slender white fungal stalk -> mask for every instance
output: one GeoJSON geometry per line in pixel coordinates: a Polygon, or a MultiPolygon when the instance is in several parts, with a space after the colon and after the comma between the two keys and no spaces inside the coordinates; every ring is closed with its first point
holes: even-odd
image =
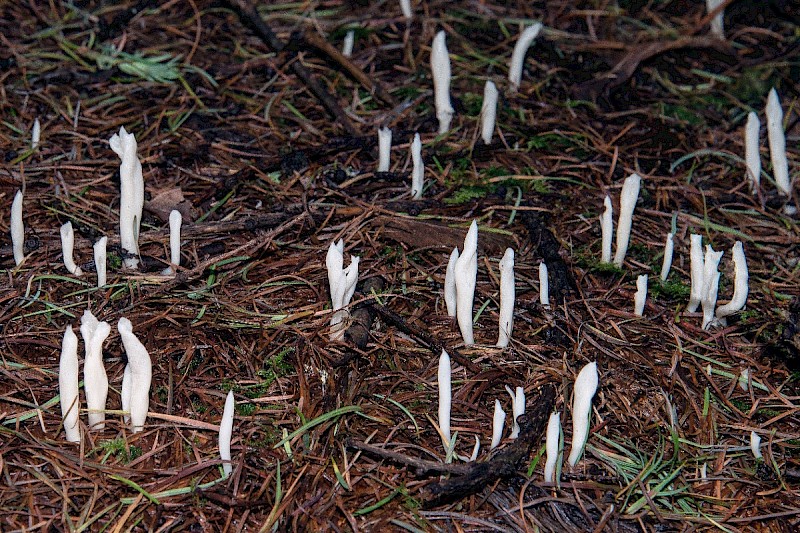
{"type": "Polygon", "coordinates": [[[613,263],[617,266],[621,267],[625,257],[629,243],[632,224],[632,217],[639,195],[641,179],[639,175],[634,173],[624,181],[620,198],[620,211],[616,236],[616,249],[613,263]]]}
{"type": "Polygon", "coordinates": [[[707,477],[707,464],[705,463],[701,466],[700,473],[701,479],[706,479],[707,477]]]}
{"type": "Polygon", "coordinates": [[[718,292],[720,274],[718,270],[719,263],[722,257],[724,252],[715,252],[711,246],[707,245],[704,261],[703,284],[703,296],[701,301],[703,312],[703,329],[708,329],[714,321],[714,314],[718,292]]]}
{"type": "Polygon", "coordinates": [[[739,388],[746,393],[749,389],[750,373],[749,368],[745,368],[740,374],[738,381],[739,388]]]}
{"type": "Polygon", "coordinates": [[[388,172],[390,168],[390,156],[392,136],[392,130],[384,127],[379,129],[378,132],[379,157],[378,172],[388,172]]]}
{"type": "Polygon", "coordinates": [[[75,276],[82,276],[82,270],[76,264],[73,257],[74,247],[74,233],[71,221],[68,221],[60,227],[60,233],[62,249],[63,262],[67,270],[75,276]]]}
{"type": "Polygon", "coordinates": [[[747,122],[745,128],[745,156],[747,172],[747,178],[750,184],[751,191],[755,193],[760,185],[761,163],[759,144],[760,122],[758,115],[754,112],[749,112],[747,122]]]}
{"type": "Polygon", "coordinates": [[[59,368],[59,395],[63,422],[67,441],[72,442],[80,442],[79,413],[79,366],[77,352],[78,340],[71,326],[67,326],[63,337],[59,368]]]}
{"type": "Polygon", "coordinates": [[[507,384],[505,387],[511,398],[512,406],[512,433],[510,434],[510,438],[515,439],[519,437],[520,427],[518,423],[517,418],[525,413],[525,396],[523,387],[518,386],[514,392],[507,384]]]}
{"type": "Polygon", "coordinates": [[[231,439],[232,435],[234,411],[235,403],[232,389],[227,395],[219,430],[219,449],[220,459],[224,461],[222,466],[224,477],[228,477],[232,473],[231,454],[231,439]]]}
{"type": "Polygon", "coordinates": [[[548,271],[547,266],[545,262],[541,262],[539,266],[539,274],[540,296],[540,304],[545,307],[549,307],[549,290],[548,271]]]}
{"type": "Polygon", "coordinates": [[[786,148],[785,134],[783,124],[783,112],[777,92],[773,87],[769,94],[766,107],[767,129],[773,172],[777,187],[780,193],[787,197],[791,195],[791,188],[790,184],[786,148]]]}
{"type": "Polygon", "coordinates": [[[406,19],[410,19],[414,16],[411,8],[411,4],[410,0],[400,0],[400,5],[403,15],[406,19]]]}
{"type": "Polygon", "coordinates": [[[550,414],[546,434],[546,461],[544,469],[544,482],[555,482],[555,471],[559,454],[559,449],[561,429],[560,414],[556,412],[550,414]]]}
{"type": "Polygon", "coordinates": [[[87,309],[82,316],[80,329],[85,348],[84,373],[84,387],[88,412],[88,419],[90,430],[102,430],[105,426],[105,412],[108,389],[108,380],[103,361],[102,345],[110,333],[111,329],[109,324],[105,321],[101,322],[87,309]]]}
{"type": "Polygon", "coordinates": [[[573,421],[572,442],[568,461],[571,467],[575,466],[581,456],[588,437],[590,417],[592,404],[592,399],[596,392],[599,381],[596,362],[592,362],[584,366],[577,376],[575,383],[572,409],[573,413],[573,421]]]}
{"type": "Polygon", "coordinates": [[[664,253],[660,275],[662,282],[666,282],[672,265],[674,250],[674,234],[670,231],[667,235],[665,242],[664,253]]]}
{"type": "Polygon", "coordinates": [[[439,397],[438,406],[438,422],[441,432],[445,449],[449,450],[451,437],[450,428],[450,422],[452,395],[451,372],[452,372],[450,358],[446,351],[443,349],[439,359],[438,371],[437,376],[439,397]]]}
{"type": "Polygon", "coordinates": [[[132,331],[132,325],[129,319],[123,317],[119,319],[118,328],[128,361],[123,377],[123,410],[129,411],[132,429],[134,433],[142,431],[146,420],[149,408],[149,398],[152,376],[152,362],[147,350],[132,331]],[[126,381],[130,384],[126,387],[126,381]]]}
{"type": "Polygon", "coordinates": [[[103,236],[93,245],[94,261],[97,274],[97,286],[102,287],[106,285],[107,279],[107,268],[106,259],[107,237],[103,236]]]}
{"type": "Polygon", "coordinates": [[[345,312],[340,310],[348,305],[354,293],[358,278],[358,267],[360,258],[356,256],[351,256],[351,263],[345,270],[343,266],[343,256],[344,244],[342,239],[337,242],[332,242],[329,248],[326,259],[333,312],[330,323],[332,331],[330,336],[331,340],[340,340],[344,337],[345,328],[340,326],[344,320],[345,312]]]}
{"type": "Polygon", "coordinates": [[[41,127],[40,122],[37,117],[34,122],[32,130],[31,149],[34,150],[39,146],[41,133],[41,127]]]}
{"type": "Polygon", "coordinates": [[[342,55],[346,57],[351,57],[353,50],[355,34],[354,30],[348,30],[344,38],[342,51],[342,55]]]}
{"type": "Polygon", "coordinates": [[[23,194],[21,190],[15,194],[11,209],[10,230],[12,241],[12,246],[14,259],[17,266],[21,264],[24,259],[24,229],[22,213],[23,203],[23,194]]]}
{"type": "Polygon", "coordinates": [[[508,77],[512,91],[518,90],[520,84],[525,56],[534,39],[538,36],[542,28],[542,23],[536,23],[526,28],[519,36],[511,57],[508,77]]]}
{"type": "Polygon", "coordinates": [[[760,460],[764,458],[761,451],[761,439],[759,435],[755,431],[751,431],[750,436],[750,447],[753,455],[755,459],[760,460]]]}
{"type": "Polygon", "coordinates": [[[424,166],[421,154],[421,140],[419,134],[416,133],[411,145],[412,167],[412,178],[411,191],[412,199],[416,200],[421,199],[424,186],[424,166]]]}
{"type": "Polygon", "coordinates": [[[477,458],[481,447],[480,442],[478,435],[474,435],[475,439],[475,444],[472,452],[469,459],[470,462],[474,462],[477,458]]]}
{"type": "Polygon", "coordinates": [[[442,30],[437,33],[433,41],[431,56],[431,66],[434,86],[435,104],[436,113],[439,124],[439,128],[438,132],[440,135],[445,133],[449,130],[454,110],[451,103],[450,94],[451,71],[450,60],[446,43],[446,33],[442,30]]]}
{"type": "Polygon", "coordinates": [[[749,291],[749,274],[746,259],[741,241],[737,241],[734,245],[732,252],[734,267],[734,293],[731,300],[726,304],[716,309],[716,316],[718,319],[722,319],[739,311],[745,306],[749,291]]]}
{"type": "Polygon", "coordinates": [[[634,297],[634,312],[636,316],[643,316],[643,314],[647,296],[648,284],[648,275],[644,274],[637,277],[637,290],[634,297]]]}
{"type": "Polygon", "coordinates": [[[513,318],[515,302],[515,284],[514,261],[514,252],[511,248],[507,248],[499,264],[500,274],[500,298],[499,321],[499,330],[497,346],[503,348],[508,346],[512,334],[513,326],[513,318]]]}
{"type": "Polygon", "coordinates": [[[500,401],[496,398],[494,409],[492,429],[492,437],[490,449],[496,448],[502,440],[502,436],[506,415],[502,408],[500,401]]]}
{"type": "Polygon", "coordinates": [[[456,262],[459,257],[459,253],[457,248],[454,248],[450,255],[446,271],[444,287],[444,297],[448,315],[455,318],[457,315],[457,298],[456,285],[455,268],[456,262]]]}
{"type": "Polygon", "coordinates": [[[483,142],[488,145],[491,144],[496,120],[496,111],[498,100],[498,91],[496,86],[491,80],[487,80],[485,85],[481,113],[481,134],[483,142]]]}
{"type": "Polygon", "coordinates": [[[456,316],[464,344],[468,346],[474,344],[473,327],[473,310],[474,294],[477,278],[477,259],[478,227],[476,221],[473,221],[465,238],[463,251],[456,261],[455,266],[455,273],[457,308],[456,316]]]}
{"type": "Polygon", "coordinates": [[[181,243],[181,236],[182,214],[177,210],[172,210],[169,215],[170,237],[170,266],[165,269],[162,273],[162,275],[172,275],[176,273],[176,268],[180,266],[181,255],[180,251],[181,243]]]}
{"type": "MultiPolygon", "coordinates": [[[[723,23],[724,8],[711,19],[710,26],[711,34],[721,39],[725,39],[723,23]]],[[[725,0],[706,0],[707,10],[709,13],[716,9],[725,0]]]]}
{"type": "Polygon", "coordinates": [[[109,141],[111,149],[121,158],[120,173],[120,189],[121,193],[120,208],[120,243],[123,251],[131,257],[124,258],[124,264],[127,268],[136,269],[138,265],[138,258],[139,252],[138,243],[144,198],[144,184],[142,174],[142,166],[137,155],[137,143],[134,134],[126,132],[125,127],[121,127],[118,134],[113,135],[109,141]]]}
{"type": "Polygon", "coordinates": [[[703,298],[704,274],[704,264],[702,244],[702,235],[690,234],[690,273],[691,285],[689,302],[687,307],[687,311],[692,313],[696,311],[703,298]]]}
{"type": "Polygon", "coordinates": [[[607,194],[604,200],[604,211],[600,218],[602,242],[601,257],[601,263],[610,263],[612,259],[612,246],[613,224],[613,209],[610,197],[607,194]]]}

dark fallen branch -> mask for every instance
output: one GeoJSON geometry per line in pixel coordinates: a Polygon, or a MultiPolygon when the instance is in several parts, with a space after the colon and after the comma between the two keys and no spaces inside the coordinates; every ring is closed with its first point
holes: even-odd
{"type": "Polygon", "coordinates": [[[369,454],[401,464],[414,469],[415,476],[423,477],[434,474],[442,474],[446,473],[461,476],[469,474],[471,467],[467,464],[450,464],[414,458],[398,452],[392,451],[382,447],[358,441],[349,440],[345,443],[347,447],[363,451],[369,454]]]}
{"type": "Polygon", "coordinates": [[[355,136],[359,133],[350,120],[346,115],[334,97],[313,77],[311,73],[301,62],[297,52],[289,49],[263,20],[249,0],[227,0],[243,23],[254,31],[263,42],[276,53],[286,52],[284,62],[289,65],[292,71],[314,95],[339,124],[351,135],[355,136]]]}
{"type": "Polygon", "coordinates": [[[468,464],[469,468],[467,472],[442,482],[435,483],[427,488],[428,496],[424,505],[428,508],[459,500],[474,494],[487,487],[492,486],[498,479],[507,479],[517,475],[520,469],[540,443],[548,420],[555,403],[555,387],[545,384],[538,399],[533,402],[533,408],[517,419],[520,427],[520,434],[516,439],[485,462],[468,464]]]}
{"type": "Polygon", "coordinates": [[[550,295],[558,306],[564,301],[567,293],[576,289],[576,284],[572,273],[560,254],[561,245],[547,226],[544,217],[541,213],[533,211],[522,211],[520,218],[528,231],[531,243],[535,246],[538,254],[547,266],[548,274],[550,295]]]}

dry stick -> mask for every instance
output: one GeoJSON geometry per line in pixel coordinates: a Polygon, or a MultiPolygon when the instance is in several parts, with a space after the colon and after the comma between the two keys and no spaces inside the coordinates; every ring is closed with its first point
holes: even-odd
{"type": "Polygon", "coordinates": [[[313,31],[308,31],[303,33],[303,38],[306,43],[324,53],[332,60],[337,63],[343,68],[371,94],[384,103],[393,107],[397,105],[393,98],[389,95],[377,81],[373,81],[364,71],[343,54],[334,46],[317,33],[313,31]]]}
{"type": "Polygon", "coordinates": [[[284,52],[288,53],[284,64],[288,63],[292,70],[330,113],[344,128],[349,134],[355,136],[359,134],[334,97],[314,78],[310,72],[301,62],[296,51],[288,50],[286,46],[263,20],[249,0],[227,0],[234,9],[243,23],[253,29],[263,42],[276,53],[284,52]]]}
{"type": "Polygon", "coordinates": [[[524,463],[541,441],[547,421],[555,403],[555,387],[549,384],[544,386],[538,399],[534,402],[531,410],[517,419],[520,426],[520,433],[518,437],[488,460],[480,463],[469,463],[467,473],[445,481],[433,484],[426,489],[430,496],[424,507],[431,507],[465,498],[493,484],[500,479],[506,479],[515,476],[524,463]]]}
{"type": "Polygon", "coordinates": [[[430,474],[443,473],[448,473],[461,476],[468,475],[472,469],[470,465],[466,464],[448,464],[435,461],[424,460],[411,457],[401,453],[388,450],[382,447],[359,441],[349,440],[345,443],[347,447],[363,451],[369,454],[393,461],[400,464],[414,468],[416,475],[422,477],[430,474]]]}

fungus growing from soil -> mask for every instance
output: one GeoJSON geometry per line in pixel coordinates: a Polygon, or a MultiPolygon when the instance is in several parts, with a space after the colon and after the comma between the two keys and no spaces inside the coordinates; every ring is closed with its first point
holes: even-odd
{"type": "Polygon", "coordinates": [[[442,30],[437,33],[433,41],[431,56],[431,66],[433,78],[436,115],[439,122],[439,127],[438,132],[440,135],[445,133],[449,130],[454,110],[451,103],[450,93],[451,71],[450,60],[448,50],[446,44],[446,33],[442,30]]]}
{"type": "Polygon", "coordinates": [[[344,38],[342,52],[343,57],[351,57],[353,50],[354,44],[355,34],[354,30],[348,30],[344,38]]]}
{"type": "Polygon", "coordinates": [[[511,56],[508,78],[511,86],[512,91],[517,91],[521,82],[522,71],[526,53],[528,49],[541,31],[542,27],[542,23],[534,23],[523,31],[518,38],[511,56]]]}
{"type": "Polygon", "coordinates": [[[539,266],[539,270],[540,300],[540,304],[545,307],[549,307],[549,292],[548,271],[547,266],[545,262],[541,262],[539,266]]]}
{"type": "MultiPolygon", "coordinates": [[[[722,9],[711,19],[710,26],[711,34],[721,39],[725,39],[724,32],[723,20],[724,14],[724,9],[722,9]]],[[[713,11],[725,1],[723,0],[706,0],[707,10],[710,14],[713,11]]]]}
{"type": "Polygon", "coordinates": [[[78,340],[71,326],[66,327],[62,342],[62,348],[59,365],[59,396],[66,440],[70,442],[80,442],[79,413],[79,366],[77,352],[78,340]]]}
{"type": "Polygon", "coordinates": [[[411,193],[412,199],[416,200],[421,199],[424,186],[424,166],[421,154],[421,140],[419,134],[416,132],[411,145],[412,167],[412,176],[411,193]]]}
{"type": "Polygon", "coordinates": [[[746,303],[749,291],[749,274],[746,259],[741,241],[737,241],[732,250],[732,256],[734,264],[734,293],[731,300],[726,304],[719,307],[716,311],[716,315],[717,319],[721,320],[743,309],[746,303]]]}
{"type": "Polygon", "coordinates": [[[573,397],[573,421],[572,442],[568,462],[572,468],[576,465],[582,453],[588,438],[592,401],[597,389],[599,381],[596,362],[592,362],[584,366],[579,373],[575,381],[573,397]]]}
{"type": "Polygon", "coordinates": [[[235,403],[232,389],[227,395],[218,434],[219,440],[218,445],[220,458],[223,462],[222,466],[224,477],[228,477],[232,473],[231,454],[231,443],[235,403]]]}
{"type": "Polygon", "coordinates": [[[11,209],[10,230],[12,241],[12,247],[15,263],[18,267],[24,260],[24,227],[22,214],[23,204],[23,195],[22,191],[17,191],[13,200],[11,209]]]}
{"type": "Polygon", "coordinates": [[[411,8],[411,0],[400,0],[400,5],[403,15],[406,19],[410,19],[414,16],[411,8]]]}
{"type": "Polygon", "coordinates": [[[392,136],[392,130],[386,127],[378,129],[378,137],[379,157],[378,172],[388,172],[390,169],[390,156],[392,136]]]}
{"type": "Polygon", "coordinates": [[[666,282],[670,272],[673,259],[674,249],[674,234],[670,232],[666,237],[664,249],[664,255],[660,275],[662,282],[666,282]]]}
{"type": "Polygon", "coordinates": [[[499,329],[497,347],[504,348],[508,346],[512,334],[513,326],[513,318],[515,302],[514,252],[511,248],[507,248],[499,264],[500,274],[500,298],[499,321],[499,329]]]}
{"type": "Polygon", "coordinates": [[[128,362],[124,370],[122,388],[122,410],[128,412],[133,434],[142,431],[146,420],[149,408],[149,399],[152,376],[152,363],[148,351],[135,335],[132,330],[132,325],[129,319],[123,317],[119,319],[118,328],[127,357],[128,362]]]}
{"type": "Polygon", "coordinates": [[[175,274],[176,270],[180,265],[181,257],[180,249],[181,243],[181,236],[182,214],[177,210],[172,210],[169,216],[170,238],[170,266],[165,269],[162,273],[164,275],[171,275],[175,274]]]}
{"type": "Polygon", "coordinates": [[[604,200],[604,211],[600,218],[602,243],[601,254],[601,263],[610,263],[612,259],[612,247],[613,225],[613,209],[610,197],[607,194],[604,200]]]}
{"type": "Polygon", "coordinates": [[[525,395],[523,387],[520,386],[516,387],[515,391],[506,385],[506,390],[511,397],[512,405],[512,431],[509,438],[515,439],[519,437],[520,427],[517,419],[525,413],[525,395]]]}
{"type": "Polygon", "coordinates": [[[84,387],[87,405],[89,426],[91,430],[102,430],[105,426],[105,412],[108,389],[108,380],[104,365],[102,346],[111,331],[110,325],[104,321],[100,321],[87,309],[82,316],[80,329],[85,348],[84,373],[84,387]]]}
{"type": "Polygon", "coordinates": [[[554,411],[549,418],[546,433],[546,461],[544,469],[544,482],[551,482],[555,481],[555,472],[560,450],[559,451],[561,430],[560,414],[554,411]]]}
{"type": "Polygon", "coordinates": [[[703,298],[704,272],[704,263],[702,245],[702,235],[690,234],[690,277],[691,285],[689,302],[687,306],[687,311],[691,313],[695,312],[699,306],[703,298]]]}
{"type": "Polygon", "coordinates": [[[343,323],[345,314],[342,309],[348,305],[354,293],[358,279],[358,267],[360,259],[358,256],[351,256],[351,263],[345,270],[343,266],[343,256],[344,244],[342,238],[337,242],[332,242],[327,253],[326,260],[333,313],[330,322],[332,331],[330,336],[331,340],[340,340],[344,337],[345,327],[343,323]]]}
{"type": "Polygon", "coordinates": [[[760,185],[761,164],[759,140],[760,126],[760,121],[756,112],[749,112],[747,122],[745,128],[745,146],[746,176],[749,182],[751,192],[755,193],[760,185]]]}
{"type": "Polygon", "coordinates": [[[468,346],[474,344],[473,327],[473,310],[474,294],[477,278],[477,261],[478,227],[476,221],[473,221],[465,238],[463,251],[456,261],[454,271],[455,275],[457,307],[456,317],[464,344],[468,346]]]}
{"type": "Polygon", "coordinates": [[[109,141],[111,149],[121,158],[120,171],[120,243],[123,250],[127,255],[124,259],[124,264],[127,268],[137,269],[139,252],[138,243],[144,198],[144,184],[142,174],[142,166],[137,155],[137,143],[134,134],[126,132],[125,127],[121,127],[118,134],[114,134],[109,141]]]}
{"type": "Polygon", "coordinates": [[[60,233],[62,249],[62,254],[63,262],[67,270],[72,274],[76,276],[82,276],[82,270],[76,264],[73,257],[74,247],[74,233],[71,221],[68,221],[60,227],[60,233]]]}
{"type": "Polygon", "coordinates": [[[492,429],[492,437],[490,449],[496,448],[502,440],[502,436],[506,415],[499,400],[495,399],[492,429]]]}
{"type": "Polygon", "coordinates": [[[455,273],[455,268],[456,262],[459,257],[459,253],[457,248],[454,248],[450,255],[446,271],[444,286],[444,298],[448,315],[455,318],[457,315],[457,297],[455,273]]]}
{"type": "Polygon", "coordinates": [[[620,197],[620,211],[616,236],[616,247],[614,259],[614,264],[621,268],[629,245],[633,214],[639,194],[641,179],[639,175],[634,173],[624,181],[620,197]]]}
{"type": "Polygon", "coordinates": [[[763,456],[761,450],[761,438],[755,431],[751,431],[750,436],[750,445],[751,451],[753,455],[756,460],[763,460],[763,456]]]}
{"type": "Polygon", "coordinates": [[[781,194],[786,197],[791,197],[791,186],[789,177],[788,162],[786,152],[786,143],[783,122],[784,115],[778,95],[774,87],[769,94],[766,107],[767,129],[771,160],[774,178],[778,189],[781,194]]]}
{"type": "Polygon", "coordinates": [[[41,132],[41,126],[40,122],[38,118],[36,118],[33,125],[32,130],[31,147],[32,151],[39,147],[41,132]]]}
{"type": "Polygon", "coordinates": [[[93,246],[94,261],[97,274],[97,286],[102,287],[106,285],[107,279],[107,265],[106,261],[107,257],[106,248],[107,250],[107,237],[103,235],[93,246]]]}
{"type": "Polygon", "coordinates": [[[637,277],[637,290],[634,297],[634,312],[636,316],[643,316],[643,314],[647,296],[648,284],[648,275],[644,274],[637,277]]]}
{"type": "Polygon", "coordinates": [[[702,300],[701,301],[703,313],[703,330],[708,329],[714,321],[714,314],[718,292],[720,275],[718,268],[723,252],[715,252],[711,246],[707,245],[704,259],[702,300]]]}
{"type": "Polygon", "coordinates": [[[451,404],[452,404],[451,363],[449,355],[445,350],[442,350],[439,360],[437,376],[439,398],[438,401],[438,421],[445,449],[449,451],[451,437],[450,426],[451,404]]]}
{"type": "Polygon", "coordinates": [[[498,91],[496,86],[491,80],[487,80],[485,84],[483,98],[481,113],[481,135],[483,142],[487,145],[491,144],[496,120],[496,111],[498,99],[498,91]]]}

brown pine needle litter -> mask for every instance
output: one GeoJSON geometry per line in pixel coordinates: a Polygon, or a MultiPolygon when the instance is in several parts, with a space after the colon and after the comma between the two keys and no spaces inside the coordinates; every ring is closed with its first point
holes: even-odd
{"type": "Polygon", "coordinates": [[[405,20],[396,1],[342,0],[291,2],[28,1],[0,3],[0,514],[1,531],[796,531],[800,522],[800,229],[784,208],[796,206],[800,158],[800,10],[788,1],[724,3],[724,41],[711,36],[705,2],[411,1],[414,17],[405,20]],[[110,387],[105,430],[89,431],[82,411],[80,445],[64,439],[58,395],[59,345],[66,325],[77,327],[85,309],[111,324],[126,316],[154,361],[149,416],[143,432],[133,435],[123,421],[119,394],[126,357],[115,327],[103,350],[110,387]],[[685,313],[689,290],[689,236],[693,233],[722,252],[719,303],[733,295],[732,244],[742,241],[751,275],[747,308],[705,332],[700,313],[685,313]],[[561,414],[565,454],[571,442],[572,388],[578,370],[596,360],[600,376],[585,453],[574,469],[561,462],[557,483],[543,483],[544,421],[552,405],[561,414]],[[123,271],[119,245],[119,161],[107,141],[122,126],[136,135],[146,189],[139,272],[123,271]],[[464,346],[441,296],[448,256],[474,219],[480,224],[473,346],[464,346]],[[362,263],[344,342],[329,341],[330,303],[324,253],[339,238],[362,263]],[[617,218],[622,181],[634,171],[643,177],[624,268],[600,264],[602,199],[611,196],[617,218]],[[793,197],[779,196],[772,175],[763,109],[772,86],[781,96],[793,197]],[[438,137],[429,60],[433,35],[444,29],[451,62],[452,130],[438,137]],[[516,304],[510,348],[496,349],[500,259],[506,246],[516,251],[516,304]],[[529,402],[519,442],[505,440],[489,452],[495,398],[511,413],[505,385],[523,387],[529,402]],[[442,347],[452,355],[452,464],[437,433],[437,360],[442,347]],[[761,117],[762,187],[752,194],[745,175],[743,128],[751,110],[761,117]],[[508,89],[508,63],[519,32],[537,20],[545,27],[528,51],[518,92],[508,89]],[[235,394],[231,477],[222,478],[217,431],[228,390],[235,394]],[[15,268],[9,233],[10,202],[24,189],[25,262],[15,268]],[[491,78],[501,92],[493,144],[479,138],[483,86],[491,78]],[[169,255],[168,213],[174,208],[183,213],[182,262],[175,277],[162,277],[169,255]],[[420,132],[426,172],[422,201],[410,201],[410,144],[420,132]],[[59,227],[70,220],[75,230],[75,258],[85,275],[71,277],[62,264],[59,227]],[[104,234],[109,240],[108,285],[96,288],[91,245],[104,234]],[[377,174],[377,129],[392,128],[391,172],[377,174]],[[675,259],[667,283],[658,282],[665,235],[675,233],[675,259]],[[650,285],[643,318],[632,313],[636,277],[648,273],[650,285]],[[539,305],[538,268],[544,260],[550,272],[550,307],[539,305]],[[339,54],[347,30],[356,32],[352,57],[339,54]],[[762,461],[750,452],[750,431],[761,436],[762,461]],[[34,120],[41,121],[41,142],[30,148],[34,120]],[[467,463],[477,435],[482,447],[475,463],[467,463]]]}

